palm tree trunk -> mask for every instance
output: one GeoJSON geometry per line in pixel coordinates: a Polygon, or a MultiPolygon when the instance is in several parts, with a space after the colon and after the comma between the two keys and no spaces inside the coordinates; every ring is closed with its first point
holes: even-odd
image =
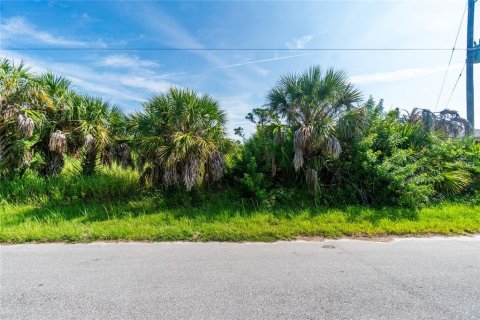
{"type": "Polygon", "coordinates": [[[85,155],[84,159],[82,163],[82,170],[84,175],[91,175],[94,173],[96,165],[97,153],[96,149],[91,151],[87,151],[85,155]]]}
{"type": "Polygon", "coordinates": [[[45,163],[41,170],[40,169],[41,174],[45,175],[46,176],[52,176],[57,175],[61,173],[64,167],[65,163],[63,154],[55,151],[47,151],[45,154],[45,163]]]}

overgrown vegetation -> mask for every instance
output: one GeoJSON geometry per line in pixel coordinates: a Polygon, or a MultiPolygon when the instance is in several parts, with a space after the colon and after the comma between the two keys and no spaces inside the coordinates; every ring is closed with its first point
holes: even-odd
{"type": "Polygon", "coordinates": [[[23,66],[3,60],[0,69],[0,242],[116,239],[157,240],[263,240],[288,239],[303,235],[324,236],[480,232],[480,144],[468,135],[472,127],[454,111],[447,110],[437,113],[424,109],[384,111],[382,102],[370,98],[363,103],[361,93],[350,84],[346,74],[332,69],[324,71],[315,66],[301,74],[283,76],[268,94],[266,104],[246,115],[256,126],[256,131],[247,139],[240,127],[234,131],[243,140],[235,142],[227,138],[224,111],[212,97],[184,89],[171,89],[143,103],[143,111],[128,115],[101,99],[76,93],[67,79],[50,74],[33,75],[23,66]]]}

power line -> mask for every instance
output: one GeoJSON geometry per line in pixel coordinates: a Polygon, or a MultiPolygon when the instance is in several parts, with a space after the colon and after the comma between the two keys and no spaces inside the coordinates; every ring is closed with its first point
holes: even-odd
{"type": "Polygon", "coordinates": [[[447,105],[446,103],[446,107],[447,109],[449,105],[453,95],[455,91],[460,79],[462,76],[466,66],[466,60],[460,73],[461,74],[459,74],[455,84],[448,100],[447,105]]]}
{"type": "MultiPolygon", "coordinates": [[[[31,48],[0,48],[1,50],[20,51],[449,51],[453,49],[449,48],[300,48],[296,49],[284,48],[178,48],[152,47],[148,48],[142,47],[134,48],[120,48],[98,47],[60,48],[34,47],[31,48]]],[[[466,50],[466,48],[458,49],[459,50],[466,50]]]]}
{"type": "Polygon", "coordinates": [[[452,50],[450,56],[446,71],[444,76],[439,94],[436,103],[434,111],[436,111],[445,85],[446,80],[450,67],[454,53],[456,49],[456,45],[458,40],[461,29],[464,19],[468,6],[468,2],[467,2],[464,9],[463,13],[458,30],[456,36],[452,50]]]}

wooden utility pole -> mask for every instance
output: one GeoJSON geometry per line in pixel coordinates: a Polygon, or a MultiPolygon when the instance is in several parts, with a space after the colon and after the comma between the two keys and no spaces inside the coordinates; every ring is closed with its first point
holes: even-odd
{"type": "Polygon", "coordinates": [[[474,119],[474,63],[480,63],[480,44],[474,43],[474,20],[475,4],[476,0],[468,0],[468,14],[467,37],[467,50],[466,73],[466,89],[467,111],[467,119],[474,129],[475,122],[474,119]]]}

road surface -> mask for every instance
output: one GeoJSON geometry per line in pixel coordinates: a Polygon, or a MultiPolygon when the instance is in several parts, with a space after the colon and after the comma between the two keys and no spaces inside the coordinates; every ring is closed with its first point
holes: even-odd
{"type": "Polygon", "coordinates": [[[398,239],[388,243],[352,240],[330,240],[319,242],[244,243],[116,243],[17,245],[0,247],[1,294],[0,319],[276,319],[476,319],[480,319],[480,237],[462,238],[398,239]]]}

